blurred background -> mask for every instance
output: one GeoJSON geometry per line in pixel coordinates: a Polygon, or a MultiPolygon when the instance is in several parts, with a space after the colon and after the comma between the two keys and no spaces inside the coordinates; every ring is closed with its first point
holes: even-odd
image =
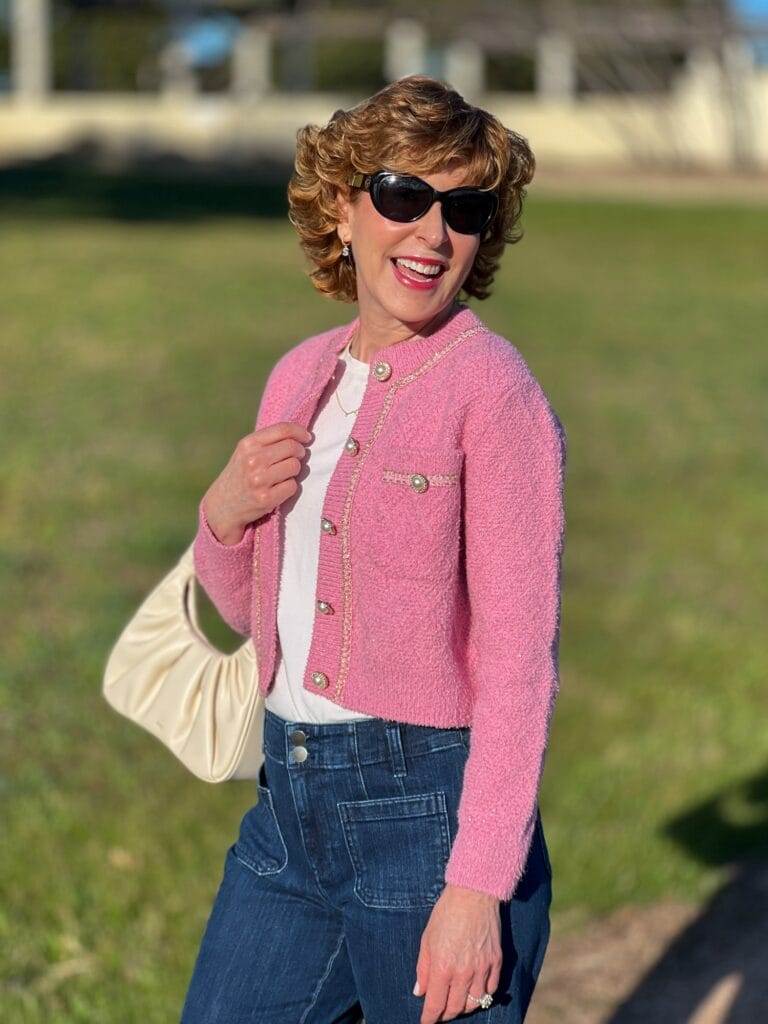
{"type": "Polygon", "coordinates": [[[532,139],[544,166],[727,170],[765,170],[768,165],[768,15],[764,0],[699,0],[629,3],[467,3],[449,0],[413,3],[247,0],[0,0],[0,145],[0,156],[5,162],[77,155],[100,167],[211,162],[240,168],[291,161],[296,128],[313,118],[325,118],[333,105],[349,105],[404,74],[422,72],[447,79],[470,100],[484,103],[532,139]]]}
{"type": "MultiPolygon", "coordinates": [[[[209,788],[189,775],[156,741],[112,712],[99,692],[107,653],[137,605],[193,539],[198,501],[253,423],[265,377],[279,355],[309,335],[350,320],[357,310],[316,296],[287,215],[286,192],[296,132],[411,72],[438,76],[528,138],[538,162],[523,215],[524,239],[506,254],[490,300],[472,307],[525,356],[569,433],[560,684],[540,802],[555,874],[552,941],[530,1015],[531,1024],[758,1024],[768,1019],[768,819],[766,461],[768,450],[768,1],[567,3],[185,2],[181,0],[0,0],[0,888],[0,1019],[6,1024],[162,1024],[177,1018],[228,848],[254,796],[249,782],[209,788]]],[[[199,590],[206,632],[225,651],[240,646],[199,590]]]]}

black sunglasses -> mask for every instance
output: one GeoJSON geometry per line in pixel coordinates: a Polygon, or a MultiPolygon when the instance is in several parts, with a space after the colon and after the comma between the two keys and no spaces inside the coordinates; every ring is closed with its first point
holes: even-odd
{"type": "Polygon", "coordinates": [[[426,214],[436,200],[441,201],[443,214],[448,225],[455,231],[462,234],[478,234],[486,228],[498,209],[498,196],[495,192],[472,186],[461,186],[444,191],[437,190],[418,176],[392,171],[381,170],[373,174],[353,173],[347,184],[369,191],[374,208],[387,219],[403,223],[415,221],[426,214]]]}

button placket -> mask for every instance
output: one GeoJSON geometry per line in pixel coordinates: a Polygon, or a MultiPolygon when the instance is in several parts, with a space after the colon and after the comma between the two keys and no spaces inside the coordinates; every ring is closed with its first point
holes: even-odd
{"type": "MultiPolygon", "coordinates": [[[[360,451],[360,442],[351,434],[344,444],[344,453],[355,457],[360,451]]],[[[331,603],[321,598],[316,598],[316,607],[319,612],[325,615],[333,615],[336,611],[331,603]]],[[[321,519],[321,532],[327,536],[337,535],[336,525],[328,518],[324,516],[321,519]]],[[[328,684],[328,679],[324,672],[313,672],[312,677],[314,684],[323,690],[328,684]]]]}
{"type": "MultiPolygon", "coordinates": [[[[385,382],[391,377],[393,370],[392,365],[384,360],[380,360],[371,367],[370,375],[374,380],[385,382]]],[[[310,678],[313,685],[319,689],[326,689],[330,681],[328,675],[324,672],[316,669],[311,672],[310,678]]],[[[344,453],[353,456],[357,456],[361,448],[360,440],[350,435],[344,446],[344,453]]],[[[321,529],[323,534],[327,536],[333,536],[337,534],[336,524],[326,516],[321,519],[321,529]]],[[[317,610],[326,615],[335,614],[335,610],[329,602],[317,596],[316,603],[317,610]]],[[[345,623],[339,623],[342,630],[342,646],[343,648],[345,623]]],[[[342,576],[344,571],[343,559],[344,554],[343,550],[338,554],[342,561],[342,576]]],[[[343,660],[341,672],[346,671],[343,660]]]]}
{"type": "MultiPolygon", "coordinates": [[[[344,450],[346,454],[353,455],[357,455],[359,451],[360,445],[356,438],[350,436],[345,443],[344,450]]],[[[331,603],[323,599],[319,598],[315,601],[317,609],[324,614],[329,615],[334,614],[334,609],[331,603]]],[[[321,531],[327,535],[334,535],[337,533],[335,525],[331,520],[326,517],[322,517],[321,522],[321,531]]]]}

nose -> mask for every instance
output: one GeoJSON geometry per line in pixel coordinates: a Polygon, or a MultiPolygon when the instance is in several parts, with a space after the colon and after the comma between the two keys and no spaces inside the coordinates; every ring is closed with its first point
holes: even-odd
{"type": "Polygon", "coordinates": [[[443,217],[441,200],[436,200],[425,214],[416,222],[417,232],[417,237],[423,239],[425,243],[434,249],[438,247],[448,236],[447,226],[443,217]]]}

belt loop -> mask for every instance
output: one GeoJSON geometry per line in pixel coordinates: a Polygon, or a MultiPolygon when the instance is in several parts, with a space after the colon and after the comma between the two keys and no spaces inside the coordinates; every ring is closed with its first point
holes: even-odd
{"type": "Polygon", "coordinates": [[[385,726],[393,774],[397,777],[406,775],[406,767],[402,743],[400,724],[399,722],[388,722],[385,726]]]}

